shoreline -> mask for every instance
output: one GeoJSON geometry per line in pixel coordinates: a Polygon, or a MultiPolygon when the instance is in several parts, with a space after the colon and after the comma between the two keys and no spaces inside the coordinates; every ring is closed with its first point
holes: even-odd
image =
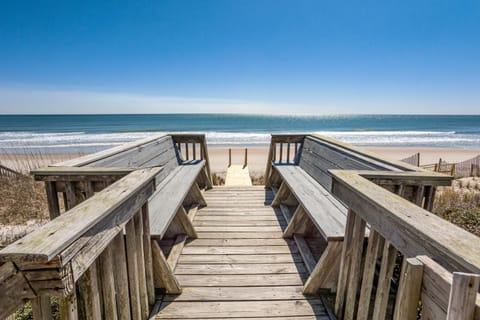
{"type": "MultiPolygon", "coordinates": [[[[357,146],[355,147],[375,153],[382,157],[393,160],[399,160],[410,156],[416,153],[420,153],[420,165],[437,163],[441,157],[443,161],[452,162],[460,162],[474,157],[480,154],[480,149],[435,148],[403,147],[387,147],[357,146]]],[[[248,148],[248,164],[252,177],[258,177],[263,175],[266,165],[269,147],[267,146],[240,146],[236,145],[231,147],[210,145],[208,147],[210,163],[212,173],[222,176],[226,174],[228,163],[228,149],[232,149],[232,164],[243,164],[244,158],[244,149],[248,148]]],[[[0,153],[0,164],[4,165],[18,171],[26,172],[32,169],[78,157],[85,154],[73,153],[43,153],[37,154],[7,153],[0,153]]]]}

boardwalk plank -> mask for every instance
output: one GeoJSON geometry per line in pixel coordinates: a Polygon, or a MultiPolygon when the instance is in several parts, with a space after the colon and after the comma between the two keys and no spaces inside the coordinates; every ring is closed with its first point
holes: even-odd
{"type": "Polygon", "coordinates": [[[179,264],[183,264],[188,263],[192,264],[197,263],[210,263],[208,264],[217,263],[221,264],[230,263],[283,263],[300,262],[303,260],[299,254],[287,254],[265,255],[199,255],[184,255],[182,254],[179,259],[179,264]]]}
{"type": "Polygon", "coordinates": [[[239,301],[217,302],[178,302],[170,303],[166,302],[162,303],[161,309],[157,316],[157,319],[171,318],[182,319],[191,319],[204,317],[213,318],[248,317],[295,316],[302,316],[325,315],[326,311],[320,300],[304,301],[239,301]]]}
{"type": "Polygon", "coordinates": [[[308,298],[302,293],[303,287],[301,286],[277,286],[273,287],[194,287],[185,287],[181,295],[166,295],[162,301],[232,301],[277,300],[302,300],[308,298]],[[255,295],[251,293],[255,291],[255,295]]]}
{"type": "Polygon", "coordinates": [[[174,273],[178,275],[183,274],[187,275],[204,274],[214,274],[218,275],[231,274],[274,274],[305,273],[306,269],[303,263],[279,263],[277,264],[186,264],[178,265],[174,273]]]}

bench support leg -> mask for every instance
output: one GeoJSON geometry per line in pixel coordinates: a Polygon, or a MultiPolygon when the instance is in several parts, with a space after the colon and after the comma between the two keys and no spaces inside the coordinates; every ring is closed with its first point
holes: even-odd
{"type": "Polygon", "coordinates": [[[181,294],[182,290],[175,276],[173,271],[167,261],[156,239],[151,241],[153,264],[153,269],[155,288],[166,288],[167,293],[176,294],[181,294]]]}
{"type": "Polygon", "coordinates": [[[308,228],[307,223],[308,225],[308,218],[303,208],[299,205],[295,211],[295,212],[292,218],[284,232],[283,237],[286,238],[290,238],[292,237],[294,233],[303,234],[301,235],[305,234],[308,228]]]}
{"type": "Polygon", "coordinates": [[[198,237],[193,225],[188,216],[183,206],[180,206],[179,210],[178,210],[174,219],[180,224],[185,232],[185,234],[187,234],[189,238],[194,238],[194,239],[198,237]]]}
{"type": "Polygon", "coordinates": [[[207,204],[199,187],[197,183],[195,181],[194,183],[190,189],[187,196],[183,202],[183,206],[189,207],[195,204],[197,204],[201,206],[206,206],[207,204]]]}
{"type": "Polygon", "coordinates": [[[284,182],[282,182],[282,183],[275,196],[275,197],[272,202],[271,206],[279,206],[284,199],[287,198],[290,193],[290,192],[286,183],[284,182]]]}
{"type": "Polygon", "coordinates": [[[310,275],[305,284],[303,292],[305,294],[315,294],[320,289],[331,289],[336,287],[338,279],[340,264],[340,258],[342,250],[343,241],[330,241],[315,267],[313,271],[310,275]]]}

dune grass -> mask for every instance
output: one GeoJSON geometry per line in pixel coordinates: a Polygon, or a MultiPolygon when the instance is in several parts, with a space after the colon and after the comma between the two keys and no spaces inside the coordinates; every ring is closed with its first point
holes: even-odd
{"type": "Polygon", "coordinates": [[[453,223],[478,236],[480,236],[480,193],[474,192],[466,192],[456,191],[450,188],[437,194],[434,204],[433,212],[444,219],[453,223]]]}

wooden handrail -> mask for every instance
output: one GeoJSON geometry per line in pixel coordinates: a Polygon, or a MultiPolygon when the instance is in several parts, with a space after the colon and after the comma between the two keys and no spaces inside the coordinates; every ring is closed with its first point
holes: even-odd
{"type": "MultiPolygon", "coordinates": [[[[205,134],[180,134],[170,134],[176,146],[182,143],[186,144],[187,149],[189,143],[193,144],[194,149],[196,143],[200,144],[200,149],[201,147],[200,153],[201,159],[205,160],[205,167],[207,174],[209,180],[212,181],[210,164],[205,134]]],[[[188,157],[188,150],[185,151],[188,157]]]]}
{"type": "Polygon", "coordinates": [[[400,251],[407,256],[428,255],[432,257],[446,268],[450,270],[480,273],[480,238],[425,210],[397,195],[369,181],[356,171],[338,170],[329,170],[333,178],[332,193],[339,199],[371,225],[386,239],[390,241],[400,251]]]}
{"type": "MultiPolygon", "coordinates": [[[[295,144],[295,150],[296,156],[301,150],[301,146],[307,134],[272,134],[271,137],[270,148],[269,146],[268,157],[264,176],[265,178],[265,182],[267,187],[269,187],[269,177],[272,171],[272,162],[275,161],[276,145],[280,143],[280,158],[282,158],[282,154],[283,152],[282,148],[284,143],[288,144],[295,144]],[[297,144],[301,144],[299,148],[297,144]]],[[[293,158],[294,162],[298,160],[293,158]]],[[[290,151],[289,146],[287,151],[290,151]]],[[[290,160],[289,155],[288,156],[288,160],[290,160]]]]}
{"type": "MultiPolygon", "coordinates": [[[[76,285],[81,287],[82,298],[78,303],[94,303],[85,309],[95,317],[101,317],[96,313],[100,308],[100,300],[95,288],[97,280],[97,267],[105,276],[98,279],[102,285],[104,296],[103,303],[105,308],[115,305],[115,294],[109,295],[108,290],[115,290],[120,295],[123,291],[124,296],[119,298],[126,300],[132,307],[132,312],[140,311],[144,320],[148,314],[148,304],[154,302],[154,292],[152,279],[151,250],[137,250],[142,247],[150,248],[147,202],[155,188],[155,178],[163,168],[149,168],[134,171],[31,233],[0,251],[0,263],[5,263],[0,267],[13,274],[6,278],[1,276],[0,285],[11,289],[0,291],[0,318],[6,316],[27,299],[55,296],[61,297],[63,302],[67,304],[77,303],[75,290],[76,285]],[[128,296],[128,281],[134,281],[140,291],[138,296],[128,296]],[[25,281],[24,286],[31,290],[21,290],[3,281],[25,281]],[[118,262],[112,270],[112,259],[118,262]],[[115,275],[115,288],[112,279],[109,275],[115,275]],[[4,301],[10,304],[4,307],[4,301]],[[146,290],[142,295],[142,287],[146,290]],[[17,304],[11,305],[14,300],[17,304]],[[126,231],[124,240],[124,227],[126,231]]],[[[129,313],[123,317],[130,318],[130,309],[126,310],[124,305],[117,309],[129,313]]]]}
{"type": "Polygon", "coordinates": [[[441,175],[437,173],[411,172],[378,172],[339,170],[330,170],[332,177],[332,194],[349,207],[344,243],[341,258],[335,309],[337,319],[351,319],[355,313],[358,319],[366,319],[373,309],[373,319],[384,319],[388,308],[391,283],[399,256],[403,259],[401,276],[396,280],[399,285],[397,294],[394,319],[416,319],[418,312],[418,301],[422,301],[424,318],[437,319],[472,319],[462,316],[466,314],[480,316],[479,297],[474,295],[478,288],[478,279],[473,290],[466,288],[459,288],[455,282],[441,283],[448,275],[459,271],[473,273],[460,275],[462,281],[479,278],[480,268],[480,238],[427,211],[403,198],[405,188],[399,188],[395,194],[367,179],[395,179],[406,180],[409,184],[422,183],[422,177],[435,183],[447,183],[451,177],[441,175]],[[364,241],[367,225],[369,230],[368,245],[364,248],[364,241]],[[457,298],[448,300],[448,291],[453,291],[457,298]],[[376,287],[376,294],[372,301],[372,287],[376,287]],[[466,312],[459,312],[459,306],[465,306],[466,312]],[[376,266],[380,259],[380,271],[376,266]],[[375,281],[376,269],[379,275],[375,281]],[[408,257],[418,257],[414,261],[408,257]]]}

